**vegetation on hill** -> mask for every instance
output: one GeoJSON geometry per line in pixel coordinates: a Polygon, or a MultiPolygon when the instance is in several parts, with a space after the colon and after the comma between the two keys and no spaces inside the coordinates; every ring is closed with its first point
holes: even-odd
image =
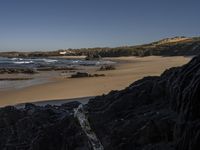
{"type": "Polygon", "coordinates": [[[105,57],[109,57],[130,56],[139,56],[141,57],[154,55],[157,56],[188,56],[195,55],[199,54],[200,48],[200,37],[189,38],[183,37],[175,37],[173,38],[169,38],[148,44],[133,46],[128,46],[112,48],[107,47],[101,48],[90,48],[74,49],[60,50],[44,52],[4,52],[0,53],[0,56],[13,57],[42,57],[59,56],[63,56],[62,52],[66,52],[65,53],[64,55],[71,56],[80,56],[84,55],[89,57],[86,58],[91,58],[91,56],[105,57]]]}

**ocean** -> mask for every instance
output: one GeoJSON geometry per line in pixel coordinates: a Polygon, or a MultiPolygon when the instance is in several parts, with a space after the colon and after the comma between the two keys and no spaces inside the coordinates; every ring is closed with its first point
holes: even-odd
{"type": "MultiPolygon", "coordinates": [[[[35,69],[49,67],[67,67],[86,66],[98,66],[108,64],[112,64],[115,63],[110,61],[98,60],[90,61],[82,59],[73,59],[53,58],[54,59],[46,58],[10,58],[0,57],[0,69],[5,68],[24,68],[35,69]]],[[[48,82],[50,77],[55,76],[54,74],[56,74],[55,72],[51,72],[51,73],[34,74],[26,75],[28,74],[23,75],[19,74],[15,74],[14,77],[30,77],[33,79],[25,80],[0,80],[0,91],[10,89],[16,89],[28,87],[32,85],[41,84],[48,82]]],[[[3,78],[11,76],[13,77],[13,75],[11,74],[7,75],[3,74],[0,74],[0,79],[3,78]]]]}
{"type": "Polygon", "coordinates": [[[64,67],[71,66],[80,66],[78,65],[92,66],[108,64],[111,64],[115,62],[100,60],[94,60],[90,61],[82,59],[69,59],[57,58],[53,59],[47,58],[8,58],[0,57],[0,68],[25,68],[23,67],[30,68],[37,68],[42,66],[44,67],[46,66],[51,67],[49,66],[61,67],[66,66],[64,67]]]}

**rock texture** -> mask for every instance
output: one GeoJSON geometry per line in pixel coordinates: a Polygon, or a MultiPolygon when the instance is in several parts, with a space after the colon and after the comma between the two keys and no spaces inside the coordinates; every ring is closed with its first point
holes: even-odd
{"type": "Polygon", "coordinates": [[[13,107],[6,107],[0,110],[0,150],[7,150],[65,150],[90,149],[87,137],[81,129],[77,121],[73,116],[73,108],[78,107],[79,103],[75,102],[76,103],[71,103],[63,105],[59,107],[53,106],[39,107],[31,104],[27,104],[24,109],[18,110],[13,107]]]}
{"type": "Polygon", "coordinates": [[[102,74],[90,74],[86,72],[77,72],[74,74],[72,74],[70,78],[78,78],[91,77],[102,77],[106,75],[102,74]]]}
{"type": "MultiPolygon", "coordinates": [[[[150,150],[200,150],[200,72],[200,55],[184,66],[167,70],[159,77],[147,77],[135,82],[125,89],[121,91],[112,91],[107,95],[103,95],[90,100],[87,104],[82,107],[89,123],[91,128],[98,138],[103,146],[104,150],[150,150]]],[[[81,127],[80,122],[74,115],[74,109],[79,107],[78,101],[60,106],[49,106],[43,107],[35,106],[28,103],[24,109],[17,109],[13,107],[7,107],[0,109],[0,149],[5,150],[57,150],[88,150],[93,149],[91,142],[81,127]]]]}
{"type": "Polygon", "coordinates": [[[0,68],[0,74],[6,74],[4,73],[11,74],[21,73],[28,74],[34,74],[38,72],[34,69],[28,68],[0,68]]]}

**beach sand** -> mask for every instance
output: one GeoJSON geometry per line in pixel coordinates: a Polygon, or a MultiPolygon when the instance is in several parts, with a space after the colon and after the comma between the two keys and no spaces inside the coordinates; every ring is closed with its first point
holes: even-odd
{"type": "Polygon", "coordinates": [[[78,78],[64,78],[61,76],[56,78],[52,78],[51,82],[41,84],[19,89],[12,89],[0,91],[0,106],[11,105],[28,102],[34,102],[47,100],[68,99],[87,97],[101,95],[106,94],[112,90],[119,90],[123,89],[135,81],[142,78],[146,76],[151,76],[160,75],[164,71],[169,68],[182,65],[187,63],[192,58],[188,57],[177,56],[175,57],[168,57],[151,56],[147,57],[127,57],[107,58],[104,59],[118,62],[116,65],[116,70],[102,71],[97,71],[98,68],[93,67],[87,72],[101,74],[105,74],[105,77],[78,78]]]}

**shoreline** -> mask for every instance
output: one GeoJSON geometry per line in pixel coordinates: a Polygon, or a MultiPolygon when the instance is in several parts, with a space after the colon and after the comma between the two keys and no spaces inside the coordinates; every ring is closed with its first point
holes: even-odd
{"type": "MultiPolygon", "coordinates": [[[[109,60],[118,62],[116,65],[116,70],[98,71],[96,67],[83,67],[83,71],[87,71],[88,73],[95,74],[93,73],[105,74],[105,77],[81,78],[67,78],[64,76],[53,76],[51,79],[51,74],[49,74],[50,80],[51,82],[44,83],[37,85],[33,85],[25,88],[19,89],[12,89],[0,91],[0,95],[1,99],[0,102],[0,106],[13,105],[21,103],[38,102],[38,101],[51,100],[71,99],[81,97],[87,97],[100,95],[109,93],[112,90],[119,90],[123,89],[135,81],[142,78],[146,76],[156,76],[161,74],[165,70],[176,66],[180,66],[188,62],[192,58],[179,56],[171,57],[150,56],[148,57],[134,57],[132,56],[130,57],[103,58],[106,60],[109,60]]],[[[52,72],[53,73],[57,74],[56,72],[52,72]]]]}

